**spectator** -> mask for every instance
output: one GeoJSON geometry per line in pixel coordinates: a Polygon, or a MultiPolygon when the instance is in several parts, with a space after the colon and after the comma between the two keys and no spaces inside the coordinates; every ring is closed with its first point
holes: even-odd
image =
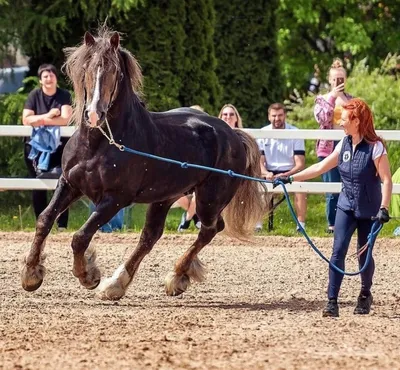
{"type": "MultiPolygon", "coordinates": [[[[124,222],[125,210],[125,208],[122,208],[122,209],[118,211],[116,215],[108,222],[100,227],[99,229],[101,232],[108,233],[119,230],[122,230],[124,222]]],[[[95,209],[95,205],[91,202],[89,204],[89,214],[93,213],[95,209]]]]}
{"type": "MultiPolygon", "coordinates": [[[[183,215],[182,213],[180,224],[178,226],[178,233],[188,229],[190,227],[190,223],[193,221],[196,228],[199,229],[201,228],[201,222],[196,214],[196,210],[195,193],[191,193],[183,196],[176,201],[173,205],[173,208],[177,206],[184,209],[183,215]]],[[[189,107],[198,110],[204,113],[204,109],[199,105],[194,105],[189,107]]]]}
{"type": "MultiPolygon", "coordinates": [[[[390,166],[385,146],[382,140],[375,132],[372,113],[367,104],[360,99],[355,98],[344,105],[341,115],[341,124],[347,136],[341,140],[332,153],[322,161],[296,174],[278,178],[284,183],[290,183],[294,181],[302,181],[316,177],[332,168],[338,166],[342,181],[342,189],[339,198],[335,222],[336,228],[334,235],[333,250],[331,262],[339,268],[344,269],[345,259],[352,236],[357,228],[359,264],[360,268],[365,264],[367,253],[362,252],[368,241],[368,237],[374,222],[371,218],[376,217],[382,224],[389,221],[388,209],[392,191],[392,181],[390,173],[390,166]]],[[[365,270],[361,273],[361,287],[354,314],[369,314],[373,299],[371,292],[375,265],[373,257],[365,270]]],[[[328,302],[323,312],[324,317],[339,317],[338,297],[343,275],[330,267],[329,273],[328,296],[328,302]]]]}
{"type": "MultiPolygon", "coordinates": [[[[33,127],[32,135],[30,139],[25,140],[24,158],[30,178],[58,178],[61,173],[61,158],[64,147],[68,139],[60,138],[60,126],[67,125],[72,114],[71,99],[70,93],[66,90],[61,89],[57,87],[57,72],[55,67],[50,64],[42,64],[38,70],[38,76],[41,87],[34,90],[30,93],[24,106],[22,121],[24,125],[33,127]]],[[[38,190],[34,190],[32,194],[33,200],[33,206],[36,219],[47,206],[47,196],[46,191],[38,190]]],[[[59,230],[66,229],[68,221],[68,209],[57,220],[59,230]]]]}
{"type": "MultiPolygon", "coordinates": [[[[305,145],[303,139],[277,139],[268,138],[257,140],[261,153],[261,175],[268,180],[272,181],[276,178],[282,176],[290,176],[304,169],[305,165],[305,145]]],[[[264,130],[279,129],[298,130],[295,126],[286,123],[286,110],[284,105],[280,103],[274,103],[268,107],[268,119],[271,124],[261,129],[264,130]]],[[[300,225],[305,228],[307,204],[306,193],[295,193],[294,198],[295,208],[300,225]]],[[[259,222],[256,226],[256,231],[261,231],[263,223],[259,222]]]]}
{"type": "MultiPolygon", "coordinates": [[[[180,223],[178,227],[178,233],[188,229],[192,220],[194,221],[195,227],[199,229],[201,227],[201,223],[196,214],[196,208],[195,195],[194,193],[180,198],[175,204],[183,208],[185,211],[182,215],[180,223]]],[[[225,104],[221,109],[218,117],[227,123],[230,127],[235,128],[243,128],[242,121],[239,113],[234,105],[230,104],[225,104]]],[[[197,105],[195,106],[191,106],[191,108],[200,110],[204,112],[203,108],[197,105]]]]}
{"type": "MultiPolygon", "coordinates": [[[[346,71],[341,60],[336,58],[329,69],[328,78],[330,85],[330,92],[325,95],[318,95],[315,101],[314,115],[321,129],[338,129],[343,130],[340,126],[340,119],[343,105],[347,103],[352,97],[345,90],[346,79],[347,77],[346,71]]],[[[333,234],[337,205],[339,194],[331,193],[326,193],[326,214],[328,226],[326,231],[333,234]]],[[[331,154],[338,142],[329,140],[318,140],[316,149],[319,162],[331,154]]],[[[322,175],[323,182],[339,182],[341,181],[338,169],[335,167],[322,175]]]]}
{"type": "Polygon", "coordinates": [[[225,104],[221,109],[219,113],[218,118],[222,119],[224,121],[232,128],[243,128],[242,120],[240,115],[238,111],[234,105],[230,104],[225,104]]]}

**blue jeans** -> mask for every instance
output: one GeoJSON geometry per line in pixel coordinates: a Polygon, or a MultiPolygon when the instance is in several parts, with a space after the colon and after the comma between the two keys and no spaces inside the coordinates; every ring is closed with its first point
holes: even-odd
{"type": "MultiPolygon", "coordinates": [[[[326,193],[326,214],[328,226],[334,226],[335,222],[336,212],[339,195],[338,193],[326,193]]],[[[324,182],[341,182],[340,174],[337,167],[336,167],[321,175],[324,182]]],[[[318,160],[321,161],[326,158],[322,157],[318,157],[318,160]]]]}
{"type": "MultiPolygon", "coordinates": [[[[356,219],[353,211],[344,211],[339,208],[336,215],[333,251],[330,261],[335,265],[344,271],[345,265],[345,258],[347,253],[351,238],[357,228],[357,250],[361,248],[367,243],[369,234],[373,225],[374,221],[370,219],[356,219]]],[[[328,299],[337,298],[344,275],[330,268],[329,273],[328,299]]],[[[365,271],[361,275],[361,293],[367,296],[370,291],[372,283],[375,267],[374,259],[371,256],[371,260],[365,271]]],[[[365,262],[367,254],[366,250],[359,258],[359,268],[361,269],[365,262]]]]}
{"type": "MultiPolygon", "coordinates": [[[[121,230],[123,226],[124,220],[124,208],[123,208],[107,223],[101,226],[99,229],[101,232],[110,233],[115,230],[121,230]]],[[[95,207],[93,203],[90,203],[89,208],[90,214],[94,211],[95,207]]]]}

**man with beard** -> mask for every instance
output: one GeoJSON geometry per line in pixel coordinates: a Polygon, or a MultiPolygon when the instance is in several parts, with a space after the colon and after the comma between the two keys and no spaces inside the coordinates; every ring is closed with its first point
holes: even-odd
{"type": "MultiPolygon", "coordinates": [[[[272,181],[276,178],[282,176],[290,176],[300,171],[305,168],[305,145],[303,139],[282,139],[266,138],[257,140],[261,153],[261,166],[262,176],[268,180],[272,181]]],[[[297,130],[295,126],[291,125],[286,122],[286,110],[284,105],[280,103],[274,103],[268,107],[268,119],[271,124],[261,128],[264,130],[278,129],[297,130]]],[[[307,205],[306,193],[296,193],[294,196],[294,202],[297,215],[300,225],[305,229],[305,224],[307,205]]],[[[263,224],[259,223],[256,228],[261,230],[263,224]]]]}

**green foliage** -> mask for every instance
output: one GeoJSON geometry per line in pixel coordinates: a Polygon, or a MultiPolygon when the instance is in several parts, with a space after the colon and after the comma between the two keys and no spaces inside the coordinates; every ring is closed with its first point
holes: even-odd
{"type": "Polygon", "coordinates": [[[99,25],[99,19],[103,20],[109,18],[108,24],[112,25],[113,19],[122,17],[131,9],[144,2],[144,0],[108,0],[99,2],[94,0],[43,0],[39,1],[21,0],[0,2],[0,21],[2,25],[0,32],[0,58],[6,54],[10,46],[21,49],[29,58],[30,74],[35,75],[40,63],[53,63],[59,70],[64,61],[63,47],[77,44],[81,39],[85,31],[99,25]]]}
{"type": "Polygon", "coordinates": [[[400,26],[399,18],[400,10],[400,2],[375,0],[361,2],[357,0],[300,0],[281,0],[277,13],[277,17],[279,32],[280,65],[288,88],[303,87],[312,74],[314,64],[318,64],[324,75],[334,56],[344,57],[344,53],[350,53],[356,62],[368,57],[368,64],[376,68],[388,52],[394,52],[400,50],[400,40],[399,36],[400,26]]]}
{"type": "Polygon", "coordinates": [[[268,0],[251,2],[239,0],[232,0],[228,2],[223,0],[215,0],[215,6],[217,14],[217,22],[215,35],[216,53],[218,61],[217,74],[224,89],[222,103],[232,103],[238,108],[246,127],[261,127],[266,121],[266,112],[269,104],[282,99],[282,83],[278,63],[276,26],[274,10],[278,7],[278,0],[268,0]]]}
{"type": "MultiPolygon", "coordinates": [[[[366,101],[373,111],[375,127],[379,130],[400,130],[400,107],[398,103],[400,100],[400,80],[388,72],[397,61],[399,57],[396,55],[389,55],[380,67],[372,69],[366,65],[366,59],[359,62],[354,68],[347,81],[346,88],[349,93],[366,101]]],[[[288,120],[300,128],[316,129],[318,127],[313,115],[314,100],[314,96],[309,96],[304,99],[303,105],[293,105],[293,111],[289,113],[288,120]]],[[[398,141],[388,142],[388,149],[392,173],[398,168],[400,161],[400,144],[398,141]]],[[[307,141],[307,153],[314,154],[314,150],[315,142],[307,141]]]]}
{"type": "Polygon", "coordinates": [[[180,102],[182,106],[188,106],[196,104],[201,105],[209,114],[217,114],[217,111],[220,107],[221,87],[216,74],[216,65],[217,65],[214,48],[214,42],[215,12],[212,0],[185,0],[186,8],[186,20],[184,24],[185,35],[183,68],[182,83],[180,90],[180,102]]]}
{"type": "Polygon", "coordinates": [[[134,53],[142,67],[144,77],[145,99],[150,110],[166,110],[182,106],[189,106],[195,104],[201,105],[211,113],[215,111],[219,102],[220,87],[215,73],[216,63],[213,47],[213,33],[215,18],[211,0],[193,1],[167,0],[161,1],[152,0],[146,2],[145,6],[130,11],[126,19],[120,19],[116,27],[126,35],[123,45],[134,53]]]}
{"type": "Polygon", "coordinates": [[[118,30],[127,35],[122,45],[132,51],[138,59],[143,71],[145,90],[145,99],[150,110],[165,110],[181,106],[179,100],[183,68],[185,32],[182,21],[186,18],[185,3],[179,0],[150,0],[146,2],[146,6],[131,10],[126,19],[120,19],[117,26],[118,30]]]}

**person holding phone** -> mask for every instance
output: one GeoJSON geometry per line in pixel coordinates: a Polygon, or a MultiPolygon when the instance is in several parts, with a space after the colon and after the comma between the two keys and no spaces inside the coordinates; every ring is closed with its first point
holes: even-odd
{"type": "MultiPolygon", "coordinates": [[[[389,161],[384,141],[375,132],[372,112],[366,103],[360,99],[354,98],[343,105],[340,124],[344,131],[346,136],[340,141],[331,154],[322,161],[290,176],[282,176],[274,179],[274,187],[282,183],[286,184],[295,181],[303,181],[314,178],[338,166],[342,181],[342,189],[339,198],[335,222],[336,228],[334,235],[332,255],[330,261],[339,268],[343,270],[345,266],[345,259],[352,236],[357,229],[357,247],[360,269],[365,263],[367,254],[364,248],[368,242],[368,237],[375,219],[383,224],[389,221],[389,215],[388,211],[392,193],[392,181],[389,161]]],[[[354,312],[357,316],[369,314],[373,300],[371,292],[375,267],[374,259],[372,258],[361,275],[361,287],[354,312]]],[[[338,295],[344,275],[331,268],[329,269],[328,302],[323,311],[323,317],[339,317],[338,295]]]]}
{"type": "MultiPolygon", "coordinates": [[[[320,129],[342,129],[340,126],[340,119],[343,105],[353,97],[345,91],[345,87],[347,74],[342,62],[339,58],[335,58],[328,72],[328,78],[330,85],[330,90],[328,94],[322,95],[318,95],[315,100],[314,113],[315,118],[319,125],[320,129]]],[[[335,228],[335,219],[338,199],[339,195],[332,193],[326,193],[326,215],[328,224],[327,229],[327,233],[333,233],[335,228]]],[[[338,142],[330,140],[318,140],[316,150],[319,162],[323,160],[331,154],[338,142]]],[[[338,169],[335,167],[322,175],[323,182],[339,182],[341,181],[338,169]]]]}

